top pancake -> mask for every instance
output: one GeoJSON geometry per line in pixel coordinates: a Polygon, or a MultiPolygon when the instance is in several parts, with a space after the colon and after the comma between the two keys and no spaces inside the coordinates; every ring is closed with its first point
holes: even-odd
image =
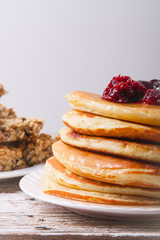
{"type": "Polygon", "coordinates": [[[76,91],[66,95],[66,99],[70,102],[71,106],[75,109],[92,113],[103,116],[108,117],[139,123],[143,124],[156,126],[160,126],[160,106],[156,105],[149,105],[141,103],[128,103],[124,104],[120,103],[116,103],[105,100],[103,100],[101,96],[97,94],[86,92],[80,91],[76,91]]]}

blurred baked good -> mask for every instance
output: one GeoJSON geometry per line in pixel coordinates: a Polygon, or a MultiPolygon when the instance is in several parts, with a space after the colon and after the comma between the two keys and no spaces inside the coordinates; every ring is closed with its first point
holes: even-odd
{"type": "MultiPolygon", "coordinates": [[[[43,128],[44,120],[37,118],[26,118],[28,117],[17,118],[16,114],[12,108],[8,108],[1,104],[0,105],[0,171],[9,171],[23,168],[35,165],[46,161],[46,159],[53,155],[52,151],[51,146],[57,139],[56,137],[54,138],[47,134],[40,134],[40,130],[43,128]]],[[[2,84],[0,84],[0,97],[6,93],[7,93],[2,84]]]]}
{"type": "Polygon", "coordinates": [[[13,119],[17,117],[16,114],[12,108],[9,108],[9,109],[3,105],[1,103],[0,105],[0,120],[1,118],[8,119],[13,119]]]}
{"type": "Polygon", "coordinates": [[[8,93],[4,88],[2,84],[0,82],[0,97],[7,93],[8,93]]]}
{"type": "Polygon", "coordinates": [[[59,139],[57,137],[53,138],[53,137],[47,134],[40,134],[39,136],[35,137],[34,137],[29,141],[28,142],[24,141],[21,146],[22,147],[22,151],[23,157],[29,166],[33,166],[33,165],[41,163],[46,161],[49,157],[53,155],[51,145],[59,139]]]}
{"type": "Polygon", "coordinates": [[[33,166],[33,165],[45,162],[49,157],[53,155],[52,151],[51,146],[56,140],[57,142],[57,138],[53,139],[50,135],[44,134],[40,134],[39,136],[35,136],[31,138],[31,139],[27,141],[25,140],[17,142],[11,142],[5,143],[0,145],[0,171],[9,171],[26,167],[33,166]]]}
{"type": "Polygon", "coordinates": [[[10,171],[16,169],[27,167],[27,165],[25,161],[23,160],[22,153],[21,149],[14,148],[10,148],[6,146],[1,146],[0,149],[0,171],[10,171]]]}
{"type": "Polygon", "coordinates": [[[21,141],[20,140],[28,139],[31,136],[37,136],[42,128],[44,123],[44,120],[36,118],[31,118],[33,119],[27,118],[15,118],[13,119],[0,119],[0,142],[21,141]]]}

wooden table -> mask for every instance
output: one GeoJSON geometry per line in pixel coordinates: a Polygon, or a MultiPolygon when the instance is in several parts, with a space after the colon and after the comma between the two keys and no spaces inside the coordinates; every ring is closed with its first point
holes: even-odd
{"type": "Polygon", "coordinates": [[[27,240],[34,239],[39,239],[48,240],[52,239],[61,240],[61,239],[70,240],[74,239],[79,240],[84,239],[91,240],[97,240],[124,239],[128,240],[133,239],[152,239],[150,240],[160,239],[160,221],[148,221],[144,222],[140,221],[124,221],[102,220],[78,215],[70,212],[64,208],[47,203],[31,198],[22,192],[19,187],[19,183],[20,178],[0,181],[0,239],[8,240],[27,239],[27,240]]]}

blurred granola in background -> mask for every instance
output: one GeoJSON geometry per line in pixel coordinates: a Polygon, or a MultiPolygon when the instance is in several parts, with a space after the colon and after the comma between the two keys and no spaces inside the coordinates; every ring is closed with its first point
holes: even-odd
{"type": "MultiPolygon", "coordinates": [[[[0,171],[9,171],[23,168],[35,165],[46,161],[49,157],[53,155],[51,148],[51,146],[54,142],[58,140],[58,137],[53,138],[50,135],[42,133],[40,135],[40,131],[43,127],[44,123],[44,119],[34,118],[30,118],[24,117],[19,119],[16,114],[12,108],[8,108],[1,104],[0,105],[0,171]]],[[[0,84],[0,97],[8,92],[4,88],[2,84],[0,84]]]]}

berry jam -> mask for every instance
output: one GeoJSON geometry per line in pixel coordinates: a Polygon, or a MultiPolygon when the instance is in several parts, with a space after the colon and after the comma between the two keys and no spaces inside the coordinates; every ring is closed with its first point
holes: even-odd
{"type": "Polygon", "coordinates": [[[147,104],[160,105],[160,90],[152,89],[148,89],[150,90],[147,90],[146,94],[145,94],[143,99],[142,102],[147,104]]]}
{"type": "Polygon", "coordinates": [[[118,76],[113,78],[107,87],[104,91],[102,97],[103,99],[115,102],[122,103],[138,102],[142,101],[144,95],[147,90],[147,88],[140,82],[135,81],[130,78],[131,77],[125,76],[120,76],[120,75],[118,76]]]}
{"type": "Polygon", "coordinates": [[[159,88],[160,90],[160,80],[154,79],[153,78],[150,82],[152,83],[153,89],[158,89],[159,88]]]}
{"type": "Polygon", "coordinates": [[[141,80],[143,81],[137,81],[140,82],[145,86],[147,90],[149,89],[153,89],[153,85],[151,81],[147,81],[141,80]]]}
{"type": "Polygon", "coordinates": [[[153,104],[160,105],[160,80],[155,79],[148,81],[136,81],[132,80],[129,76],[124,76],[118,75],[117,77],[113,77],[113,78],[104,91],[102,97],[103,99],[114,102],[121,103],[142,102],[148,104],[153,104]]]}

